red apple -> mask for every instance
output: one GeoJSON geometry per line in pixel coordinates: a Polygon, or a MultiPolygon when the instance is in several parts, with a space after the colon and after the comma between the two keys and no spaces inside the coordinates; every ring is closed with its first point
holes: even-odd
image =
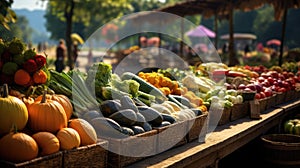
{"type": "Polygon", "coordinates": [[[274,81],[274,78],[272,77],[268,77],[267,80],[270,84],[271,85],[273,85],[274,81]]]}
{"type": "Polygon", "coordinates": [[[270,86],[270,84],[267,79],[261,83],[263,86],[268,87],[270,86]]]}
{"type": "Polygon", "coordinates": [[[261,97],[260,93],[256,93],[255,95],[255,99],[260,99],[261,97]]]}
{"type": "Polygon", "coordinates": [[[251,84],[252,83],[248,84],[245,86],[253,91],[256,91],[256,88],[254,84],[253,83],[251,84]]]}
{"type": "Polygon", "coordinates": [[[261,99],[265,98],[266,96],[264,92],[260,92],[261,99]]]}
{"type": "Polygon", "coordinates": [[[261,83],[266,80],[265,79],[265,78],[261,76],[257,78],[257,81],[261,83]]]}
{"type": "Polygon", "coordinates": [[[268,73],[274,78],[278,78],[279,75],[277,71],[269,71],[268,73]]]}
{"type": "Polygon", "coordinates": [[[265,89],[264,92],[267,98],[268,97],[269,97],[273,95],[272,89],[268,87],[268,88],[265,89]]]}
{"type": "Polygon", "coordinates": [[[282,87],[278,89],[278,92],[286,92],[286,88],[285,88],[282,87]]]}
{"type": "Polygon", "coordinates": [[[238,86],[238,90],[243,90],[247,87],[246,86],[245,84],[241,84],[238,86]]]}

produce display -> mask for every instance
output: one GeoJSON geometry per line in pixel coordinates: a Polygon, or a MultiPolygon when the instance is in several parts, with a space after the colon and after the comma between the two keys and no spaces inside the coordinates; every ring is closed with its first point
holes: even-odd
{"type": "MultiPolygon", "coordinates": [[[[291,91],[299,91],[300,75],[292,63],[286,64],[282,67],[275,66],[268,68],[261,66],[252,67],[248,66],[240,66],[230,67],[221,63],[204,63],[193,66],[185,70],[175,69],[160,69],[150,72],[139,72],[135,74],[131,72],[126,72],[120,75],[113,73],[111,65],[103,62],[94,63],[87,72],[82,72],[76,69],[60,73],[48,67],[46,57],[36,54],[34,49],[25,49],[25,45],[17,38],[9,42],[0,42],[1,59],[0,64],[0,74],[2,89],[0,99],[0,159],[15,162],[22,162],[41,156],[46,156],[57,152],[97,143],[97,139],[105,137],[116,138],[124,138],[140,134],[177,123],[194,119],[198,116],[209,113],[212,106],[222,109],[231,108],[238,104],[242,104],[246,101],[255,99],[260,100],[291,91]],[[252,94],[252,99],[246,96],[252,94]]],[[[285,123],[285,132],[298,134],[299,121],[294,120],[285,123]]]]}

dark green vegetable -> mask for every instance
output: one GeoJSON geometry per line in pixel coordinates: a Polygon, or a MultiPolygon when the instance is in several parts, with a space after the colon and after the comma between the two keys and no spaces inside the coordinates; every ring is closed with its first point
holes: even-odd
{"type": "Polygon", "coordinates": [[[144,132],[151,131],[152,130],[152,126],[147,122],[145,122],[142,126],[142,128],[146,131],[144,132]]]}
{"type": "Polygon", "coordinates": [[[124,134],[122,134],[122,130],[123,130],[121,126],[115,121],[109,118],[103,117],[99,117],[92,119],[90,122],[91,124],[94,128],[97,134],[97,137],[100,138],[104,137],[119,138],[125,138],[124,134]]]}
{"type": "Polygon", "coordinates": [[[171,123],[171,124],[176,122],[176,119],[172,116],[167,114],[163,114],[162,112],[161,116],[162,115],[164,121],[167,121],[171,123]]]}
{"type": "Polygon", "coordinates": [[[135,135],[140,134],[145,132],[146,131],[142,128],[144,127],[138,126],[132,126],[131,128],[133,131],[135,135]]]}
{"type": "Polygon", "coordinates": [[[123,96],[120,100],[121,105],[121,109],[130,109],[134,111],[134,112],[138,112],[138,109],[133,100],[128,96],[123,96]]]}
{"type": "Polygon", "coordinates": [[[110,118],[117,122],[118,123],[123,126],[130,126],[134,125],[137,120],[137,117],[136,112],[132,111],[134,110],[129,109],[125,109],[114,113],[108,117],[110,118]]]}
{"type": "Polygon", "coordinates": [[[107,117],[115,113],[116,112],[117,112],[121,109],[121,105],[120,102],[119,102],[115,100],[106,100],[100,103],[100,109],[104,117],[107,117]]]}
{"type": "Polygon", "coordinates": [[[132,136],[135,135],[134,131],[130,128],[126,127],[122,127],[122,133],[126,135],[132,136]]]}
{"type": "Polygon", "coordinates": [[[143,79],[136,75],[130,72],[126,72],[122,74],[121,79],[124,80],[133,80],[137,81],[140,85],[139,90],[148,94],[155,96],[155,100],[160,103],[161,103],[167,100],[166,96],[157,88],[151,84],[147,82],[143,79]]]}
{"type": "Polygon", "coordinates": [[[153,126],[158,126],[162,123],[163,119],[162,115],[156,110],[150,107],[146,106],[138,106],[139,112],[140,113],[144,116],[147,122],[153,126]]]}

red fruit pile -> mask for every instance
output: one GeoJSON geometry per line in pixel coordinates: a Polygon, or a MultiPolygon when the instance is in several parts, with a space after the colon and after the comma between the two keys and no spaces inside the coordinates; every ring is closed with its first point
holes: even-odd
{"type": "Polygon", "coordinates": [[[20,39],[14,38],[13,40],[9,41],[0,41],[0,84],[2,84],[6,83],[11,85],[12,84],[17,84],[14,80],[14,76],[16,72],[20,69],[22,69],[29,73],[32,78],[33,74],[45,67],[46,63],[46,57],[42,55],[37,54],[34,49],[26,49],[26,45],[20,39]]]}

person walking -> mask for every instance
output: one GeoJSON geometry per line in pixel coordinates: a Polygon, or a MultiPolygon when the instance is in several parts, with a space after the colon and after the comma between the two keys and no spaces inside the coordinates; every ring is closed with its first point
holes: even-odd
{"type": "Polygon", "coordinates": [[[66,55],[66,49],[65,42],[62,38],[61,40],[60,38],[59,43],[56,49],[56,59],[55,63],[56,69],[57,72],[61,72],[63,71],[65,67],[65,63],[64,63],[66,55]]]}

